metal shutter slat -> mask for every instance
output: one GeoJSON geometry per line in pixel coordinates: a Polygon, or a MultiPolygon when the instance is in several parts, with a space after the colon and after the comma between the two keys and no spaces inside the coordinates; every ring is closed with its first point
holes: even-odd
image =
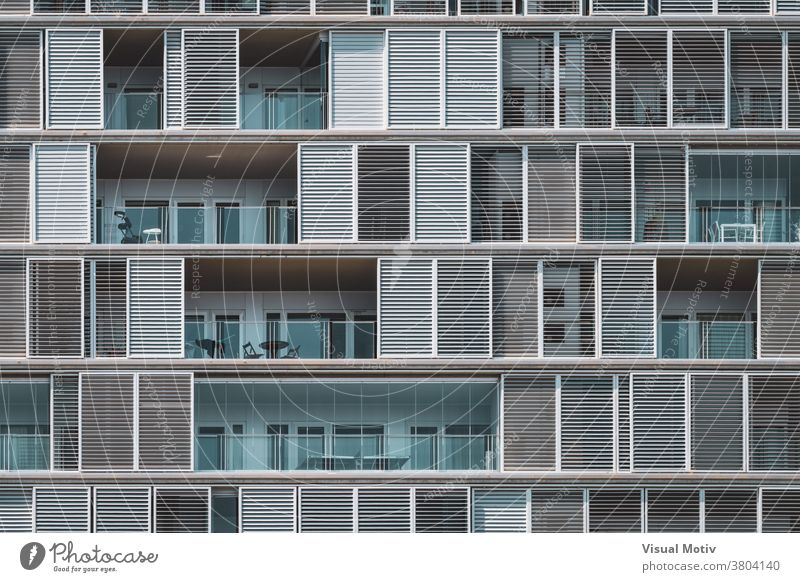
{"type": "Polygon", "coordinates": [[[332,128],[368,128],[379,129],[384,127],[383,101],[383,80],[384,36],[382,32],[370,33],[333,32],[330,39],[331,117],[332,128]]]}
{"type": "Polygon", "coordinates": [[[445,34],[445,124],[449,127],[497,127],[499,123],[498,96],[498,66],[499,40],[496,31],[455,31],[447,30],[445,34]]]}
{"type": "Polygon", "coordinates": [[[633,450],[632,471],[686,471],[686,380],[684,375],[657,375],[631,374],[633,391],[632,410],[633,438],[632,448],[633,450]]]}
{"type": "Polygon", "coordinates": [[[527,495],[525,490],[511,489],[481,489],[473,488],[472,493],[472,532],[525,532],[527,528],[527,495]]]}
{"type": "Polygon", "coordinates": [[[736,128],[759,127],[773,127],[778,128],[782,126],[782,59],[782,38],[780,33],[739,33],[731,32],[730,37],[730,126],[736,128]]]}
{"type": "Polygon", "coordinates": [[[469,528],[468,515],[468,489],[453,489],[415,488],[415,533],[467,533],[469,528]]]}
{"type": "Polygon", "coordinates": [[[138,466],[139,470],[180,470],[191,471],[192,447],[192,376],[188,374],[160,374],[140,373],[138,383],[138,427],[139,431],[138,466]]]}
{"type": "Polygon", "coordinates": [[[35,357],[82,357],[83,353],[82,284],[83,280],[83,260],[61,260],[31,259],[28,266],[29,354],[35,357]]]}
{"type": "Polygon", "coordinates": [[[164,35],[165,68],[164,75],[165,129],[175,129],[183,127],[183,62],[182,33],[180,29],[175,30],[165,30],[164,35]]]}
{"type": "Polygon", "coordinates": [[[34,487],[35,532],[89,532],[90,499],[88,487],[58,488],[34,487]]]}
{"type": "Polygon", "coordinates": [[[558,145],[551,147],[528,146],[528,241],[546,241],[553,240],[574,242],[576,238],[576,212],[575,145],[569,144],[565,146],[558,145]]]}
{"type": "Polygon", "coordinates": [[[79,471],[79,379],[78,374],[53,374],[52,379],[52,419],[51,436],[53,443],[53,469],[65,471],[79,471]]]}
{"type": "Polygon", "coordinates": [[[594,470],[610,471],[614,469],[613,414],[613,376],[562,376],[561,383],[560,419],[561,435],[561,468],[565,471],[594,470]]]}
{"type": "Polygon", "coordinates": [[[667,31],[644,31],[630,32],[622,30],[615,30],[615,123],[617,127],[666,127],[667,123],[667,31]]]}
{"type": "MultiPolygon", "coordinates": [[[[0,71],[2,71],[3,82],[0,86],[0,128],[39,128],[41,124],[41,32],[37,30],[11,29],[0,29],[0,71]]],[[[6,184],[0,182],[0,191],[6,190],[6,184]]],[[[6,150],[0,154],[4,158],[9,154],[6,150]]],[[[28,12],[30,7],[26,6],[24,12],[28,12]]],[[[10,2],[4,2],[5,7],[10,2]]],[[[4,150],[8,146],[4,144],[4,150]]]]}
{"type": "Polygon", "coordinates": [[[548,471],[556,470],[556,400],[554,376],[540,376],[506,375],[503,380],[503,435],[504,449],[503,454],[504,470],[509,471],[537,470],[548,471]]]}
{"type": "Polygon", "coordinates": [[[477,146],[471,148],[471,242],[522,241],[522,221],[523,217],[522,180],[523,171],[521,147],[497,147],[477,146]]]}
{"type": "Polygon", "coordinates": [[[699,491],[674,489],[667,489],[663,490],[647,490],[647,527],[648,533],[694,533],[699,532],[700,524],[700,506],[699,491]]]}
{"type": "Polygon", "coordinates": [[[721,533],[744,532],[756,533],[757,529],[757,491],[748,489],[730,489],[721,489],[705,490],[705,533],[721,533]]]}
{"type": "Polygon", "coordinates": [[[17,532],[33,532],[33,527],[32,519],[33,515],[32,489],[29,487],[0,487],[0,533],[17,532]]]}
{"type": "Polygon", "coordinates": [[[95,357],[125,357],[127,353],[127,337],[128,333],[126,318],[120,316],[127,311],[127,295],[128,291],[127,270],[127,264],[125,260],[95,260],[95,267],[95,357]]]}
{"type": "Polygon", "coordinates": [[[584,529],[584,491],[580,489],[540,489],[536,488],[531,491],[531,532],[536,533],[582,533],[584,529]]]}
{"type": "Polygon", "coordinates": [[[554,50],[553,35],[531,35],[527,34],[523,36],[506,34],[503,39],[503,126],[508,128],[513,127],[554,127],[554,78],[553,60],[554,50]]]}
{"type": "Polygon", "coordinates": [[[797,471],[800,467],[800,376],[788,375],[767,376],[749,375],[749,451],[750,457],[749,470],[754,471],[797,471]]]}
{"type": "Polygon", "coordinates": [[[653,147],[636,145],[634,158],[636,238],[636,242],[684,242],[686,238],[686,165],[685,150],[681,147],[657,146],[653,147]]]}
{"type": "Polygon", "coordinates": [[[183,357],[183,259],[129,259],[129,351],[131,357],[183,357]]]}
{"type": "Polygon", "coordinates": [[[81,377],[81,470],[119,471],[134,470],[134,374],[105,374],[83,373],[81,377]]]}
{"type": "Polygon", "coordinates": [[[408,146],[382,145],[358,145],[358,241],[397,241],[408,240],[410,236],[410,150],[408,146]]]}
{"type": "Polygon", "coordinates": [[[390,128],[405,127],[435,127],[441,125],[441,56],[442,46],[440,31],[410,31],[388,30],[388,63],[387,67],[388,113],[388,124],[390,128]]]}
{"type": "Polygon", "coordinates": [[[210,492],[208,488],[198,488],[182,487],[178,488],[164,487],[155,487],[155,533],[207,533],[209,529],[209,503],[210,492]]]}
{"type": "Polygon", "coordinates": [[[414,149],[414,164],[415,240],[419,242],[428,241],[466,241],[469,237],[469,218],[468,214],[469,200],[467,168],[469,164],[466,146],[438,144],[436,145],[417,145],[414,149]]]}
{"type": "Polygon", "coordinates": [[[26,353],[26,323],[25,319],[26,275],[25,261],[21,259],[5,259],[0,261],[0,294],[3,298],[0,309],[0,357],[24,357],[26,353]]]}
{"type": "Polygon", "coordinates": [[[488,260],[452,260],[438,259],[437,266],[437,342],[438,355],[465,357],[489,357],[491,353],[490,319],[491,315],[490,293],[491,277],[490,264],[488,260]]]}
{"type": "Polygon", "coordinates": [[[353,146],[301,144],[300,149],[300,237],[301,241],[351,240],[353,236],[353,202],[354,198],[353,153],[353,146]]]}
{"type": "Polygon", "coordinates": [[[611,533],[620,532],[641,532],[642,527],[641,504],[641,494],[639,490],[613,489],[604,489],[589,491],[589,532],[611,533]]]}
{"type": "Polygon", "coordinates": [[[693,375],[691,377],[691,420],[692,470],[725,471],[743,471],[743,438],[744,433],[743,418],[743,376],[723,375],[693,375]]]}
{"type": "Polygon", "coordinates": [[[492,319],[493,349],[495,357],[538,357],[538,262],[527,260],[508,260],[494,259],[492,263],[492,319]]]}
{"type": "Polygon", "coordinates": [[[91,159],[93,155],[92,145],[70,143],[68,144],[36,144],[34,152],[34,203],[35,207],[34,226],[34,234],[35,242],[48,243],[88,243],[91,239],[91,202],[94,177],[91,165],[91,159]]]}
{"type": "Polygon", "coordinates": [[[579,148],[580,172],[580,226],[581,240],[585,242],[589,241],[626,242],[632,239],[631,225],[632,205],[632,169],[631,165],[632,153],[630,146],[581,144],[579,148]]]}
{"type": "Polygon", "coordinates": [[[238,29],[215,29],[191,30],[183,29],[183,49],[184,53],[183,74],[184,108],[184,126],[194,128],[238,128],[239,77],[238,54],[239,37],[238,29]]]}
{"type": "Polygon", "coordinates": [[[354,511],[353,490],[349,488],[300,488],[300,532],[354,532],[354,511]]]}
{"type": "Polygon", "coordinates": [[[594,357],[595,350],[595,262],[566,263],[562,262],[547,262],[543,265],[542,282],[543,309],[542,313],[543,323],[543,352],[545,357],[594,357]]]}
{"type": "Polygon", "coordinates": [[[150,532],[150,489],[143,487],[115,488],[109,487],[97,487],[94,491],[95,532],[150,532]]]}
{"type": "Polygon", "coordinates": [[[560,102],[560,127],[611,127],[611,95],[612,77],[611,36],[607,33],[571,34],[561,33],[560,38],[559,72],[560,102]]]}
{"type": "Polygon", "coordinates": [[[791,258],[785,261],[762,260],[760,265],[759,284],[761,315],[758,322],[760,339],[760,357],[800,357],[800,328],[797,324],[797,319],[800,314],[800,278],[796,271],[795,259],[791,258]]]}
{"type": "Polygon", "coordinates": [[[276,532],[295,532],[295,488],[256,488],[242,487],[241,492],[241,532],[265,531],[276,532]]]}
{"type": "Polygon", "coordinates": [[[51,129],[101,129],[103,125],[103,49],[102,30],[77,30],[63,28],[47,31],[47,127],[51,129]]]}
{"type": "Polygon", "coordinates": [[[357,490],[358,500],[358,532],[411,532],[411,492],[410,488],[391,487],[393,488],[361,488],[357,490]]]}
{"type": "Polygon", "coordinates": [[[433,262],[429,260],[390,260],[380,259],[379,264],[379,339],[381,356],[431,356],[433,348],[433,262]]]}
{"type": "Polygon", "coordinates": [[[672,70],[673,124],[697,126],[710,125],[725,125],[725,84],[726,80],[725,61],[725,31],[673,31],[672,40],[672,70]]]}
{"type": "Polygon", "coordinates": [[[762,518],[761,531],[765,533],[795,533],[800,532],[800,489],[770,489],[761,490],[761,502],[762,506],[761,513],[762,518]]]}
{"type": "Polygon", "coordinates": [[[600,260],[601,283],[601,352],[604,357],[653,357],[655,350],[655,260],[600,260]]]}

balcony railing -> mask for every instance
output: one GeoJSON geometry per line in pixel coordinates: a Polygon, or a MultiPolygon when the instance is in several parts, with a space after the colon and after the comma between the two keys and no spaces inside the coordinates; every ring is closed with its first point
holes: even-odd
{"type": "Polygon", "coordinates": [[[110,208],[97,210],[97,244],[237,244],[252,245],[275,244],[293,244],[297,242],[297,215],[295,206],[271,206],[261,207],[227,206],[206,207],[202,206],[151,206],[147,207],[110,208]]]}
{"type": "Polygon", "coordinates": [[[136,130],[155,130],[161,128],[162,110],[162,97],[160,93],[143,91],[139,92],[105,93],[105,108],[106,116],[105,129],[136,130]]]}
{"type": "Polygon", "coordinates": [[[756,323],[751,321],[659,321],[659,354],[661,358],[674,359],[755,359],[755,343],[756,323]]]}
{"type": "Polygon", "coordinates": [[[325,123],[326,93],[313,92],[277,91],[261,95],[241,95],[241,128],[248,129],[291,130],[324,129],[325,123]]]}
{"type": "Polygon", "coordinates": [[[800,208],[734,207],[706,207],[693,209],[691,217],[692,223],[690,242],[719,243],[777,243],[800,242],[800,208]]]}
{"type": "Polygon", "coordinates": [[[210,322],[200,321],[185,321],[185,357],[192,359],[227,358],[260,359],[341,359],[346,358],[373,359],[376,352],[376,321],[332,321],[314,320],[247,322],[224,320],[210,322]]]}
{"type": "Polygon", "coordinates": [[[0,470],[8,471],[37,470],[49,470],[50,444],[50,435],[38,435],[2,434],[0,438],[0,470]]]}
{"type": "Polygon", "coordinates": [[[254,435],[200,435],[196,437],[196,470],[247,471],[290,471],[294,470],[351,471],[380,470],[385,471],[445,471],[496,470],[496,435],[267,435],[254,435]]]}

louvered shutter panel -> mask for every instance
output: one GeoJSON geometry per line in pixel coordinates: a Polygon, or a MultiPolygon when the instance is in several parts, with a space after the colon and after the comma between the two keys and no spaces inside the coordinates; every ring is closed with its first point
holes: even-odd
{"type": "Polygon", "coordinates": [[[765,489],[761,490],[761,533],[800,533],[800,489],[765,489]]]}
{"type": "Polygon", "coordinates": [[[192,470],[192,397],[193,383],[191,374],[169,373],[139,373],[138,382],[138,469],[143,470],[155,471],[162,470],[192,470]]]}
{"type": "Polygon", "coordinates": [[[705,490],[705,533],[755,533],[757,529],[757,491],[750,489],[737,489],[732,488],[705,490]]]}
{"type": "Polygon", "coordinates": [[[0,294],[3,298],[0,308],[0,357],[24,357],[26,353],[26,334],[25,303],[26,291],[25,262],[21,259],[2,259],[0,263],[0,294]]]}
{"type": "Polygon", "coordinates": [[[414,234],[416,242],[437,241],[467,241],[469,237],[469,198],[467,169],[469,165],[467,147],[459,145],[437,144],[435,145],[414,145],[414,234]]]}
{"type": "Polygon", "coordinates": [[[632,153],[630,145],[601,145],[581,144],[579,148],[580,237],[583,242],[626,242],[632,239],[631,225],[632,205],[632,153]]]}
{"type": "Polygon", "coordinates": [[[725,14],[742,15],[751,14],[769,14],[771,4],[771,0],[718,0],[718,14],[725,14]]]}
{"type": "Polygon", "coordinates": [[[37,144],[34,151],[35,168],[34,182],[34,241],[45,243],[87,243],[91,241],[91,221],[90,217],[94,176],[91,161],[93,155],[92,146],[87,144],[61,143],[37,144]]]}
{"type": "Polygon", "coordinates": [[[725,31],[682,30],[672,32],[672,121],[674,125],[704,126],[708,125],[725,126],[725,84],[726,80],[725,61],[725,31]]]}
{"type": "Polygon", "coordinates": [[[151,496],[150,488],[144,487],[95,487],[94,492],[94,531],[98,533],[105,532],[150,532],[151,496]]]}
{"type": "Polygon", "coordinates": [[[472,532],[526,532],[528,516],[527,505],[527,494],[525,490],[496,488],[492,489],[482,489],[474,488],[472,492],[472,532]]]}
{"type": "Polygon", "coordinates": [[[143,12],[142,0],[90,0],[90,13],[134,14],[143,12]]]}
{"type": "Polygon", "coordinates": [[[762,260],[760,266],[759,281],[760,303],[758,317],[760,341],[760,357],[766,358],[777,357],[800,357],[800,293],[800,279],[794,259],[786,261],[762,260]]]}
{"type": "Polygon", "coordinates": [[[90,532],[90,492],[88,487],[58,487],[54,488],[40,487],[34,487],[34,496],[35,532],[90,532]]]}
{"type": "Polygon", "coordinates": [[[185,14],[198,14],[200,10],[200,0],[148,0],[148,13],[162,13],[185,14]]]}
{"type": "Polygon", "coordinates": [[[443,0],[393,0],[392,5],[392,15],[415,14],[447,15],[448,11],[447,1],[443,0]]]}
{"type": "Polygon", "coordinates": [[[29,487],[0,487],[0,533],[6,533],[17,532],[21,533],[33,531],[32,512],[32,489],[29,487]]]}
{"type": "Polygon", "coordinates": [[[800,12],[800,0],[776,0],[776,14],[785,13],[800,12]]]}
{"type": "Polygon", "coordinates": [[[129,356],[134,357],[183,357],[183,261],[179,259],[129,259],[128,267],[129,293],[129,356]]]}
{"type": "Polygon", "coordinates": [[[699,491],[693,490],[672,489],[654,490],[647,490],[647,533],[698,533],[700,526],[700,506],[699,491]]]}
{"type": "Polygon", "coordinates": [[[445,35],[445,124],[449,127],[498,127],[500,123],[499,116],[499,34],[495,31],[462,31],[446,30],[445,35]]]}
{"type": "Polygon", "coordinates": [[[591,14],[646,14],[647,12],[647,5],[645,0],[591,0],[591,14]]]}
{"type": "Polygon", "coordinates": [[[334,32],[330,34],[331,124],[332,129],[353,128],[364,128],[379,129],[384,127],[383,63],[384,59],[384,32],[334,32]]]}
{"type": "Polygon", "coordinates": [[[743,471],[743,423],[743,376],[727,375],[691,375],[691,449],[693,470],[722,471],[743,471]]]}
{"type": "MultiPolygon", "coordinates": [[[[0,128],[41,128],[41,34],[40,30],[14,29],[0,29],[0,71],[2,71],[3,82],[0,86],[0,128]]],[[[0,183],[0,193],[5,189],[5,184],[0,183]]],[[[8,154],[4,150],[3,157],[8,154]]]]}
{"type": "Polygon", "coordinates": [[[368,15],[370,10],[367,0],[315,0],[315,15],[336,14],[368,15]]]}
{"type": "Polygon", "coordinates": [[[103,52],[102,29],[85,30],[61,28],[47,31],[47,100],[47,127],[51,129],[103,129],[103,52]]]}
{"type": "Polygon", "coordinates": [[[632,411],[633,449],[632,471],[686,471],[686,379],[684,375],[656,375],[632,374],[632,411]]]}
{"type": "Polygon", "coordinates": [[[637,533],[642,531],[641,494],[640,490],[614,489],[604,489],[589,491],[589,533],[637,533]]]}
{"type": "Polygon", "coordinates": [[[81,377],[81,470],[119,471],[134,470],[134,428],[135,424],[134,409],[134,374],[109,374],[83,373],[81,377]]]}
{"type": "Polygon", "coordinates": [[[411,492],[409,488],[394,487],[388,488],[361,488],[357,490],[358,500],[358,532],[411,532],[411,492]]]}
{"type": "Polygon", "coordinates": [[[128,285],[127,276],[127,262],[123,259],[118,260],[96,260],[94,264],[95,272],[94,311],[95,357],[127,357],[127,320],[120,315],[126,313],[128,285]]]}
{"type": "Polygon", "coordinates": [[[79,380],[78,374],[54,374],[51,379],[52,391],[52,415],[51,438],[53,442],[52,463],[53,470],[72,471],[77,471],[79,467],[79,380]]]}
{"type": "Polygon", "coordinates": [[[242,487],[240,491],[241,503],[241,532],[291,532],[295,531],[296,495],[294,488],[258,488],[242,487]]]}
{"type": "Polygon", "coordinates": [[[526,15],[551,14],[581,14],[580,2],[577,0],[526,0],[526,15]]]}
{"type": "MultiPolygon", "coordinates": [[[[787,106],[787,120],[789,128],[795,128],[800,127],[800,33],[794,32],[787,32],[787,97],[788,101],[787,106]]],[[[796,10],[800,11],[800,0],[798,0],[796,10]]]]}
{"type": "Polygon", "coordinates": [[[439,356],[486,357],[491,356],[491,305],[490,301],[491,287],[491,274],[489,260],[453,260],[439,259],[437,266],[437,347],[439,356]]]}
{"type": "MultiPolygon", "coordinates": [[[[4,144],[0,152],[0,243],[7,242],[14,242],[25,243],[30,241],[29,213],[30,203],[30,181],[31,147],[26,144],[4,144]]],[[[0,87],[0,103],[2,103],[2,87],[0,87]]],[[[0,118],[0,125],[6,126],[0,118]]],[[[0,71],[3,66],[0,61],[0,71]]]]}
{"type": "Polygon", "coordinates": [[[485,242],[522,241],[523,198],[522,191],[523,172],[521,147],[472,146],[471,151],[471,242],[485,242]]]}
{"type": "Polygon", "coordinates": [[[415,488],[415,533],[467,533],[469,529],[468,512],[468,490],[459,488],[442,489],[432,488],[415,488]]]}
{"type": "Polygon", "coordinates": [[[84,0],[34,0],[33,5],[33,12],[38,14],[43,13],[82,14],[86,12],[86,4],[84,0]]]}
{"type": "Polygon", "coordinates": [[[527,146],[528,241],[546,241],[553,240],[574,242],[576,238],[575,217],[576,213],[575,145],[570,144],[562,146],[527,146]]]}
{"type": "Polygon", "coordinates": [[[745,33],[731,32],[729,37],[730,69],[730,126],[736,128],[761,127],[782,127],[782,38],[780,33],[754,33],[749,31],[745,33]]]}
{"type": "Polygon", "coordinates": [[[621,472],[631,472],[632,445],[631,436],[631,379],[629,375],[617,376],[617,381],[616,394],[618,403],[617,406],[617,436],[618,458],[618,470],[621,472]]]}
{"type": "Polygon", "coordinates": [[[617,29],[614,34],[615,44],[615,126],[620,127],[667,127],[667,31],[641,31],[631,32],[617,29]]]}
{"type": "Polygon", "coordinates": [[[459,15],[498,14],[502,14],[515,15],[515,0],[495,0],[491,2],[486,2],[483,0],[460,0],[459,4],[459,15]]]}
{"type": "Polygon", "coordinates": [[[354,162],[352,145],[319,145],[301,144],[300,149],[300,238],[301,242],[332,241],[336,240],[347,241],[353,239],[354,162]]]}
{"type": "Polygon", "coordinates": [[[354,508],[353,489],[347,488],[300,488],[300,532],[354,532],[354,508]]]}
{"type": "Polygon", "coordinates": [[[28,263],[28,289],[29,355],[47,357],[83,357],[82,285],[83,279],[83,260],[59,260],[31,259],[28,263]]]}
{"type": "Polygon", "coordinates": [[[504,376],[503,385],[503,470],[508,471],[540,470],[551,471],[556,469],[556,397],[554,376],[530,376],[513,374],[504,376]]]}
{"type": "Polygon", "coordinates": [[[607,357],[655,357],[655,259],[638,260],[634,259],[616,260],[601,259],[600,263],[601,283],[601,354],[607,357]]]}
{"type": "Polygon", "coordinates": [[[436,127],[442,125],[441,112],[441,64],[442,40],[440,31],[410,31],[388,30],[388,68],[387,72],[388,102],[388,124],[390,128],[407,127],[436,127]]]}
{"type": "Polygon", "coordinates": [[[183,50],[184,54],[183,73],[184,108],[184,126],[188,128],[238,128],[239,81],[238,48],[239,40],[238,29],[213,29],[195,30],[183,29],[183,50]]]}
{"type": "Polygon", "coordinates": [[[538,261],[519,259],[502,260],[493,258],[492,267],[492,319],[493,349],[495,357],[538,357],[538,325],[539,321],[538,306],[538,261]]]}
{"type": "Polygon", "coordinates": [[[712,14],[714,11],[715,0],[661,0],[659,4],[659,14],[712,14]]]}
{"type": "Polygon", "coordinates": [[[792,375],[760,376],[750,375],[749,380],[749,448],[750,460],[749,467],[751,471],[796,471],[800,469],[800,377],[792,375]]]}
{"type": "Polygon", "coordinates": [[[554,70],[553,65],[554,47],[552,34],[505,34],[503,40],[503,126],[507,128],[514,127],[554,127],[554,70]]]}
{"type": "Polygon", "coordinates": [[[557,489],[535,488],[531,491],[531,532],[536,533],[582,533],[584,529],[584,491],[579,489],[571,489],[561,488],[557,489]]]}
{"type": "Polygon", "coordinates": [[[183,90],[183,42],[181,29],[165,30],[164,36],[164,127],[168,129],[182,128],[183,124],[183,107],[184,103],[183,90]]]}
{"type": "Polygon", "coordinates": [[[206,488],[176,487],[155,487],[155,533],[209,533],[209,506],[210,490],[206,488]]]}
{"type": "Polygon", "coordinates": [[[12,13],[27,14],[31,12],[31,4],[29,0],[4,0],[0,5],[0,13],[12,13]]]}
{"type": "Polygon", "coordinates": [[[561,435],[561,468],[566,471],[585,470],[597,470],[610,471],[614,469],[613,414],[613,376],[562,376],[561,381],[560,419],[561,435]]]}
{"type": "Polygon", "coordinates": [[[543,353],[545,357],[594,357],[595,350],[595,262],[575,262],[574,263],[548,262],[543,265],[542,282],[543,353]]]}
{"type": "Polygon", "coordinates": [[[687,195],[685,150],[681,147],[659,146],[637,146],[634,153],[636,242],[684,242],[686,238],[686,199],[687,195]]]}
{"type": "Polygon", "coordinates": [[[607,33],[573,34],[561,33],[559,43],[560,127],[609,127],[611,123],[611,97],[612,77],[611,36],[607,33]]]}
{"type": "Polygon", "coordinates": [[[379,259],[379,309],[378,320],[380,355],[384,357],[389,356],[431,356],[433,349],[433,264],[432,260],[402,259],[379,259]]]}
{"type": "Polygon", "coordinates": [[[358,146],[357,156],[358,174],[358,241],[401,241],[410,239],[410,146],[376,144],[358,146]]]}

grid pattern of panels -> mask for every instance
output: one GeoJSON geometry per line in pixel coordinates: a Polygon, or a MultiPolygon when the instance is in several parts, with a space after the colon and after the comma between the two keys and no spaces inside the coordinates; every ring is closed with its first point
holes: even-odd
{"type": "Polygon", "coordinates": [[[503,412],[504,470],[554,470],[556,465],[556,393],[555,388],[556,378],[552,376],[530,376],[513,374],[505,376],[503,382],[503,412]]]}

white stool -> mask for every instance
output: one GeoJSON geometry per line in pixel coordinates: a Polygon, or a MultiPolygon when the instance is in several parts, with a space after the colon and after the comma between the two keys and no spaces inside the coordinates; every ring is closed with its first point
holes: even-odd
{"type": "Polygon", "coordinates": [[[162,232],[160,228],[152,228],[141,231],[146,236],[145,241],[146,244],[158,244],[161,242],[160,239],[162,232]]]}

